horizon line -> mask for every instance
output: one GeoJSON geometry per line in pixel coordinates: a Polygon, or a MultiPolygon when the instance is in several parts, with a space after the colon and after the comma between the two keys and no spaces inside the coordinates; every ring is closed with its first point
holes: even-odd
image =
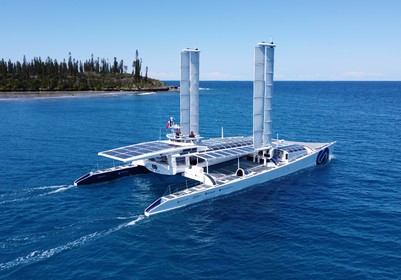
{"type": "MultiPolygon", "coordinates": [[[[401,82],[401,80],[274,80],[274,82],[401,82]]],[[[253,82],[253,80],[211,80],[205,79],[207,80],[200,80],[200,82],[210,81],[219,82],[253,82]]],[[[167,79],[161,80],[163,79],[159,80],[163,82],[172,81],[181,81],[178,79],[167,79]]]]}

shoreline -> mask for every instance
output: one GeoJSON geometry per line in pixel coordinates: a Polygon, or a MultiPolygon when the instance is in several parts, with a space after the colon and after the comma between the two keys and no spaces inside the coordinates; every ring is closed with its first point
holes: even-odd
{"type": "Polygon", "coordinates": [[[96,91],[92,90],[88,91],[71,91],[67,90],[63,91],[59,90],[33,91],[0,91],[0,101],[13,100],[23,99],[54,98],[82,97],[101,96],[115,95],[126,94],[138,94],[156,92],[171,92],[178,91],[178,88],[174,86],[168,86],[166,87],[149,88],[145,88],[138,90],[122,90],[118,89],[114,90],[106,90],[96,91]]]}

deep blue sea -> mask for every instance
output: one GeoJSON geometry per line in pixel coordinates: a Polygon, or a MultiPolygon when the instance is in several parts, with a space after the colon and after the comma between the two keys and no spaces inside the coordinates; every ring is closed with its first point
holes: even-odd
{"type": "MultiPolygon", "coordinates": [[[[142,210],[164,193],[168,185],[183,181],[183,178],[149,174],[128,177],[112,182],[84,187],[73,187],[73,181],[88,171],[113,163],[96,155],[101,151],[140,142],[159,139],[170,116],[179,121],[179,93],[173,92],[139,94],[123,93],[79,97],[7,99],[0,102],[0,279],[401,279],[401,158],[399,150],[401,145],[401,82],[276,82],[274,86],[273,109],[273,134],[281,139],[322,142],[337,141],[333,158],[330,163],[254,187],[242,192],[182,209],[146,218],[142,210]]],[[[210,82],[200,82],[200,133],[206,137],[219,137],[223,126],[225,136],[252,135],[252,82],[210,82]]]]}

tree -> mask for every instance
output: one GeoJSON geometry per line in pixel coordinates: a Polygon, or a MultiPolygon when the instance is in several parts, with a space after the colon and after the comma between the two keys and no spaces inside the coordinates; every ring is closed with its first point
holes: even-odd
{"type": "Polygon", "coordinates": [[[100,69],[99,58],[98,56],[97,59],[95,63],[95,71],[96,73],[100,73],[100,69]]]}
{"type": "Polygon", "coordinates": [[[68,66],[68,70],[69,74],[71,74],[72,76],[73,72],[73,64],[71,54],[71,52],[69,52],[68,66]]]}
{"type": "Polygon", "coordinates": [[[119,65],[118,69],[119,67],[119,73],[123,74],[124,72],[124,64],[122,59],[121,58],[119,65]]]}
{"type": "Polygon", "coordinates": [[[122,59],[118,61],[116,56],[111,64],[108,59],[98,57],[95,61],[93,55],[88,59],[83,62],[72,57],[71,52],[68,54],[68,58],[59,62],[48,57],[44,60],[39,57],[34,57],[31,61],[27,61],[24,55],[22,63],[18,61],[14,62],[10,60],[0,59],[0,91],[25,90],[106,90],[137,89],[139,83],[151,86],[161,85],[158,81],[148,78],[148,67],[146,67],[144,79],[142,76],[141,69],[142,61],[139,57],[138,49],[136,52],[136,56],[133,62],[133,74],[127,74],[127,67],[122,59]]]}
{"type": "Polygon", "coordinates": [[[117,59],[115,56],[114,59],[112,70],[113,73],[118,73],[118,64],[117,59]]]}
{"type": "Polygon", "coordinates": [[[139,54],[137,49],[136,52],[136,58],[134,62],[133,61],[134,77],[135,82],[139,82],[140,81],[141,65],[141,60],[139,58],[139,54]]]}
{"type": "Polygon", "coordinates": [[[22,73],[23,75],[27,75],[27,66],[26,57],[24,54],[23,58],[22,69],[22,73]]]}

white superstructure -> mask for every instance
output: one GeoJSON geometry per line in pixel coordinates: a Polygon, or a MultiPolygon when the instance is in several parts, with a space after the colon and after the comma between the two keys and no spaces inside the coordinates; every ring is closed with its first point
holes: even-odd
{"type": "MultiPolygon", "coordinates": [[[[184,49],[181,53],[180,110],[180,125],[174,123],[172,117],[165,128],[171,129],[171,133],[166,135],[167,139],[136,144],[122,147],[102,152],[99,155],[120,161],[132,167],[144,167],[151,172],[167,175],[173,175],[180,174],[189,179],[193,180],[194,184],[186,184],[182,189],[173,191],[169,188],[169,192],[158,199],[145,209],[144,214],[148,216],[178,208],[205,200],[218,197],[278,178],[328,161],[332,153],[335,142],[323,143],[307,143],[272,139],[272,130],[271,103],[273,87],[274,63],[274,51],[275,45],[271,42],[261,42],[256,45],[255,50],[253,109],[253,136],[244,136],[215,138],[206,140],[199,136],[199,57],[200,51],[196,49],[184,49]]],[[[129,170],[135,174],[144,170],[129,170]]],[[[113,177],[117,173],[113,171],[113,177]]]]}

